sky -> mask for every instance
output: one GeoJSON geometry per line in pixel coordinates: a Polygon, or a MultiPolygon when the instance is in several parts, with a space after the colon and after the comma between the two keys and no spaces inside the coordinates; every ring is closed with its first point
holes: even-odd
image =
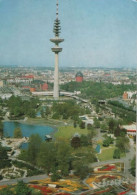
{"type": "MultiPolygon", "coordinates": [[[[137,67],[137,4],[136,0],[59,0],[59,18],[61,22],[61,32],[60,37],[65,39],[65,41],[59,45],[64,49],[59,55],[59,65],[62,67],[74,66],[81,67],[111,67],[109,68],[118,67],[137,67]]],[[[55,45],[48,40],[54,37],[53,30],[53,26],[56,15],[56,0],[0,0],[0,65],[10,65],[33,66],[43,66],[54,67],[54,53],[52,53],[51,48],[55,45]]]]}

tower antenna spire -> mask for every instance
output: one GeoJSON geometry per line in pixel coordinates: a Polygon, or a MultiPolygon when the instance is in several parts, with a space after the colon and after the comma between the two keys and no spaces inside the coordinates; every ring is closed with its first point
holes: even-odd
{"type": "Polygon", "coordinates": [[[58,100],[59,98],[59,52],[63,51],[61,50],[63,49],[59,47],[59,43],[63,42],[64,40],[65,39],[61,39],[59,36],[61,29],[60,24],[60,20],[58,18],[58,12],[59,14],[58,9],[59,3],[58,3],[59,1],[57,0],[56,3],[56,18],[54,22],[54,26],[53,31],[55,35],[55,37],[49,40],[54,43],[55,43],[55,45],[53,49],[52,47],[52,52],[56,53],[55,54],[55,64],[54,79],[54,87],[53,96],[55,100],[58,100]]]}
{"type": "Polygon", "coordinates": [[[56,19],[58,19],[59,11],[59,1],[57,0],[56,7],[56,19]]]}

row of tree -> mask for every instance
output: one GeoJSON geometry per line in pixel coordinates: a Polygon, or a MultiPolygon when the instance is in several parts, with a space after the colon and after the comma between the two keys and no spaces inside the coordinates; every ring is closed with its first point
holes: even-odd
{"type": "Polygon", "coordinates": [[[132,91],[136,90],[136,86],[134,84],[128,85],[121,84],[121,85],[116,86],[110,83],[97,82],[91,81],[83,81],[82,83],[78,83],[73,81],[62,85],[61,84],[61,89],[66,90],[64,91],[69,91],[73,92],[77,89],[79,91],[81,91],[81,96],[85,98],[95,98],[100,99],[101,96],[101,99],[106,99],[121,96],[124,92],[125,91],[132,90],[132,91]]]}
{"type": "Polygon", "coordinates": [[[76,104],[75,101],[71,100],[63,103],[53,103],[53,107],[52,108],[53,114],[52,118],[54,119],[58,119],[61,118],[66,119],[70,118],[75,120],[79,120],[78,116],[81,115],[83,115],[85,113],[85,109],[76,104]]]}
{"type": "Polygon", "coordinates": [[[10,117],[15,118],[20,118],[24,116],[26,116],[34,118],[36,116],[36,112],[39,104],[39,100],[37,98],[33,98],[29,100],[31,101],[22,100],[18,95],[18,97],[12,96],[6,101],[8,102],[6,102],[10,112],[10,117]]]}
{"type": "Polygon", "coordinates": [[[11,165],[11,163],[9,159],[8,160],[7,149],[0,144],[0,169],[7,168],[5,167],[10,167],[11,165]]]}
{"type": "Polygon", "coordinates": [[[108,104],[110,108],[111,108],[113,113],[117,116],[118,116],[123,119],[124,123],[131,123],[136,121],[136,113],[133,109],[128,107],[128,108],[124,106],[122,105],[124,104],[122,104],[117,101],[109,101],[108,104]]]}

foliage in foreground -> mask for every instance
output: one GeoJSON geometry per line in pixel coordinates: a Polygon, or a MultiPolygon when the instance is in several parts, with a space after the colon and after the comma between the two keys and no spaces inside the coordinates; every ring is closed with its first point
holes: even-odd
{"type": "Polygon", "coordinates": [[[133,160],[132,158],[131,165],[130,172],[135,178],[136,172],[136,163],[135,156],[133,160]]]}
{"type": "Polygon", "coordinates": [[[12,186],[8,186],[8,187],[3,189],[0,191],[0,195],[31,195],[32,193],[32,189],[28,187],[29,186],[22,181],[18,181],[18,182],[14,189],[13,188],[12,186]]]}
{"type": "MultiPolygon", "coordinates": [[[[47,174],[52,173],[53,173],[52,179],[54,180],[60,178],[60,176],[68,176],[71,169],[76,169],[76,166],[73,166],[73,162],[77,161],[77,165],[78,166],[82,166],[83,162],[84,162],[83,170],[84,168],[85,172],[86,173],[87,172],[85,168],[87,166],[91,163],[96,161],[95,153],[93,151],[91,145],[89,150],[85,149],[83,153],[82,151],[79,158],[79,156],[75,149],[72,148],[70,144],[63,142],[56,143],[50,142],[41,142],[39,136],[37,135],[32,135],[30,139],[29,145],[27,150],[22,153],[21,152],[20,158],[27,161],[29,160],[29,162],[42,168],[46,171],[47,174]],[[58,175],[58,170],[60,170],[60,175],[58,175]],[[78,161],[76,160],[79,160],[77,159],[83,159],[78,161]],[[38,141],[40,141],[39,143],[38,145],[38,141]],[[23,158],[26,157],[26,159],[23,158]]],[[[78,172],[77,169],[76,172],[78,172]]],[[[81,175],[83,174],[82,172],[81,175]]]]}

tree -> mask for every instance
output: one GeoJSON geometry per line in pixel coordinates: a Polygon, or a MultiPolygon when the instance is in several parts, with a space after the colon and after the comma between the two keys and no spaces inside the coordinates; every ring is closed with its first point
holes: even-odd
{"type": "Polygon", "coordinates": [[[0,146],[0,161],[3,160],[8,159],[8,157],[7,152],[5,148],[1,146],[1,143],[0,146]]]}
{"type": "Polygon", "coordinates": [[[96,117],[94,120],[94,127],[96,128],[100,128],[100,123],[98,119],[96,117]]]}
{"type": "Polygon", "coordinates": [[[120,159],[120,150],[119,149],[115,149],[114,151],[113,158],[116,159],[120,159]]]}
{"type": "Polygon", "coordinates": [[[31,163],[35,165],[37,160],[37,157],[40,151],[40,146],[42,142],[42,141],[41,137],[37,134],[32,134],[29,140],[28,149],[27,154],[28,152],[28,159],[31,163]]]}
{"type": "Polygon", "coordinates": [[[63,115],[63,119],[68,119],[68,114],[67,113],[63,113],[62,117],[63,115]]]}
{"type": "Polygon", "coordinates": [[[103,146],[106,147],[108,147],[110,143],[108,139],[105,139],[103,142],[103,146]]]}
{"type": "Polygon", "coordinates": [[[37,117],[36,116],[36,112],[33,108],[29,108],[28,113],[27,111],[27,116],[33,118],[37,117]]]}
{"type": "Polygon", "coordinates": [[[2,146],[1,145],[0,143],[0,169],[8,167],[11,167],[11,162],[12,161],[8,160],[7,150],[2,146]]]}
{"type": "Polygon", "coordinates": [[[18,181],[17,186],[16,184],[15,190],[16,194],[21,195],[31,195],[31,193],[32,189],[28,187],[29,186],[22,181],[18,181]]]}
{"type": "Polygon", "coordinates": [[[77,126],[77,124],[75,120],[73,124],[74,128],[78,127],[77,126]]]}
{"type": "Polygon", "coordinates": [[[123,137],[124,137],[128,134],[127,133],[126,129],[122,128],[120,132],[120,136],[123,137]]]}
{"type": "Polygon", "coordinates": [[[37,162],[39,166],[45,169],[48,174],[56,167],[57,167],[57,160],[56,156],[57,152],[57,149],[54,143],[50,142],[43,142],[41,145],[40,150],[38,154],[37,162]]]}
{"type": "Polygon", "coordinates": [[[131,166],[130,170],[131,174],[135,177],[136,173],[136,162],[135,157],[134,157],[131,162],[131,166]]]}
{"type": "Polygon", "coordinates": [[[15,128],[14,131],[14,138],[22,138],[23,137],[22,134],[21,128],[17,127],[19,128],[15,128]]]}
{"type": "Polygon", "coordinates": [[[99,113],[99,107],[100,106],[96,105],[96,113],[99,113]]]}
{"type": "Polygon", "coordinates": [[[69,173],[70,166],[71,156],[71,147],[67,144],[64,142],[62,142],[58,144],[57,147],[57,159],[58,169],[61,170],[61,174],[64,176],[67,176],[69,173]]]}
{"type": "Polygon", "coordinates": [[[60,118],[58,117],[63,117],[65,119],[70,118],[74,120],[77,120],[79,115],[85,114],[84,113],[84,109],[79,106],[80,105],[75,104],[75,101],[70,100],[70,101],[65,102],[61,104],[59,103],[54,103],[52,109],[53,113],[54,113],[52,117],[55,119],[60,118]]]}
{"type": "Polygon", "coordinates": [[[7,100],[7,105],[9,109],[10,113],[10,117],[14,117],[15,118],[20,117],[18,118],[23,117],[24,117],[24,115],[31,117],[35,117],[36,115],[36,110],[38,106],[38,100],[39,99],[35,98],[30,99],[30,101],[23,100],[19,97],[12,96],[8,99],[10,100],[7,100]]]}
{"type": "Polygon", "coordinates": [[[60,117],[61,116],[57,113],[54,113],[52,116],[53,119],[59,119],[60,117]]]}
{"type": "Polygon", "coordinates": [[[74,136],[71,141],[71,145],[73,148],[77,148],[81,146],[81,142],[80,137],[76,136],[74,136]]]}
{"type": "Polygon", "coordinates": [[[108,130],[108,127],[106,123],[102,123],[100,126],[101,130],[105,131],[108,130]]]}
{"type": "Polygon", "coordinates": [[[42,108],[40,113],[42,118],[46,117],[45,116],[44,110],[42,108]]]}
{"type": "Polygon", "coordinates": [[[94,127],[90,124],[87,124],[87,128],[88,130],[92,130],[93,128],[94,127]]]}
{"type": "Polygon", "coordinates": [[[22,149],[20,154],[18,155],[18,159],[25,160],[23,161],[28,161],[29,157],[28,159],[28,151],[25,149],[26,150],[22,149]]]}
{"type": "Polygon", "coordinates": [[[12,191],[10,186],[9,186],[1,190],[0,191],[0,195],[14,195],[14,192],[12,191]]]}
{"type": "Polygon", "coordinates": [[[91,141],[92,141],[92,140],[97,134],[97,133],[96,129],[92,127],[89,132],[88,136],[91,141]]]}
{"type": "Polygon", "coordinates": [[[3,124],[1,120],[0,123],[0,136],[3,136],[3,124]]]}
{"type": "Polygon", "coordinates": [[[3,178],[2,174],[1,176],[0,174],[0,180],[4,179],[3,178]]]}
{"type": "Polygon", "coordinates": [[[136,136],[133,136],[134,143],[136,144],[136,136]]]}
{"type": "Polygon", "coordinates": [[[115,129],[116,121],[115,120],[111,118],[108,123],[110,133],[114,133],[114,127],[115,129]]]}
{"type": "Polygon", "coordinates": [[[111,136],[105,136],[105,140],[103,142],[103,146],[107,147],[111,144],[113,144],[114,140],[111,136]]]}
{"type": "Polygon", "coordinates": [[[88,136],[82,134],[80,138],[81,146],[88,146],[89,145],[89,141],[90,141],[88,136]]]}
{"type": "Polygon", "coordinates": [[[55,167],[54,167],[52,171],[51,180],[52,181],[54,182],[61,178],[61,177],[57,171],[55,167]]]}
{"type": "Polygon", "coordinates": [[[116,145],[119,149],[120,151],[125,153],[126,152],[127,152],[130,147],[129,142],[129,138],[127,137],[118,137],[116,141],[116,145]]]}
{"type": "Polygon", "coordinates": [[[89,167],[87,165],[83,164],[84,163],[80,160],[78,160],[74,162],[73,165],[74,169],[74,173],[75,175],[80,177],[81,181],[82,180],[88,176],[88,175],[91,171],[89,167]]]}
{"type": "Polygon", "coordinates": [[[45,115],[48,116],[51,112],[49,107],[47,106],[45,111],[45,115]]]}
{"type": "Polygon", "coordinates": [[[19,106],[18,108],[17,105],[14,109],[14,116],[17,117],[21,116],[22,114],[22,112],[19,106]]]}
{"type": "Polygon", "coordinates": [[[79,126],[80,126],[81,129],[85,129],[85,122],[81,121],[79,126]]]}

